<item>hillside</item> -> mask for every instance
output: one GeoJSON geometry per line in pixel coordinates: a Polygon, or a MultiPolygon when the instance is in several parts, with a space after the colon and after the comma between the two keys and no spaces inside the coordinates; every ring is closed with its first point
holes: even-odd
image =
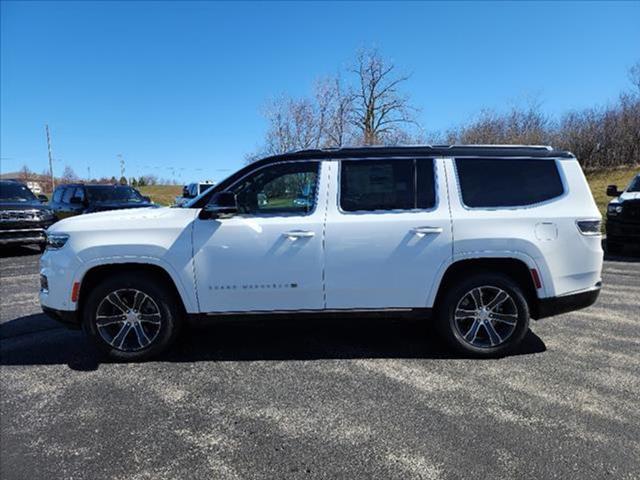
{"type": "Polygon", "coordinates": [[[171,205],[174,203],[175,197],[181,195],[182,189],[182,185],[153,185],[155,186],[136,187],[143,195],[149,196],[155,203],[162,205],[171,205]]]}

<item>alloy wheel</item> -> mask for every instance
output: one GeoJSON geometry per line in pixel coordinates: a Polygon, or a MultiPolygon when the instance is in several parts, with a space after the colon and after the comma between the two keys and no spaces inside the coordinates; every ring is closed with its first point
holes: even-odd
{"type": "Polygon", "coordinates": [[[492,348],[503,344],[509,339],[516,329],[518,321],[518,309],[512,296],[504,290],[494,286],[483,286],[474,288],[462,296],[456,307],[454,314],[454,325],[464,342],[476,348],[492,348]]]}
{"type": "Polygon", "coordinates": [[[115,290],[105,296],[98,305],[95,322],[98,331],[102,339],[110,346],[120,351],[131,352],[142,350],[152,344],[160,332],[163,318],[160,310],[157,304],[150,296],[139,290],[130,288],[115,290]]]}

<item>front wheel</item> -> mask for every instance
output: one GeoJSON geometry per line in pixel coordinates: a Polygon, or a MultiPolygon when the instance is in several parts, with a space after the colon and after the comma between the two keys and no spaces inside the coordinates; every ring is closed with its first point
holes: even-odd
{"type": "Polygon", "coordinates": [[[168,348],[177,335],[179,320],[179,311],[176,298],[171,289],[149,275],[132,272],[118,274],[107,279],[94,288],[85,302],[84,311],[84,320],[86,328],[99,347],[113,359],[129,361],[143,360],[159,354],[168,348]]]}
{"type": "Polygon", "coordinates": [[[456,285],[447,292],[438,310],[437,322],[440,333],[455,349],[464,353],[482,357],[491,357],[503,355],[513,350],[523,339],[528,329],[529,319],[529,311],[527,302],[518,284],[505,275],[488,273],[474,275],[456,285]]]}

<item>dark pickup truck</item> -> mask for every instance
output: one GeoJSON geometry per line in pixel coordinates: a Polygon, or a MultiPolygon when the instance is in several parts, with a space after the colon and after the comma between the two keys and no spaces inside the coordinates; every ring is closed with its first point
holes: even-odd
{"type": "Polygon", "coordinates": [[[11,245],[26,245],[31,244],[38,245],[43,251],[46,244],[45,230],[57,220],[51,209],[42,203],[48,201],[44,195],[36,197],[27,186],[20,182],[2,180],[0,184],[0,247],[11,245]]]}
{"type": "Polygon", "coordinates": [[[150,207],[157,207],[148,197],[142,195],[135,189],[126,185],[79,184],[65,184],[56,188],[50,205],[57,217],[61,219],[81,214],[92,213],[110,210],[150,207]]]}

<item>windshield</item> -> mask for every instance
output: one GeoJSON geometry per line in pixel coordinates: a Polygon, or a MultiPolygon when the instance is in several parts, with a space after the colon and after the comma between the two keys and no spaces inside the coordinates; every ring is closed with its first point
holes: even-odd
{"type": "Polygon", "coordinates": [[[90,202],[103,202],[142,203],[146,201],[135,189],[127,186],[92,186],[86,188],[88,198],[90,202]]]}
{"type": "Polygon", "coordinates": [[[627,190],[627,192],[640,192],[640,175],[638,175],[632,181],[627,190]]]}
{"type": "Polygon", "coordinates": [[[28,202],[37,200],[35,196],[26,186],[19,183],[15,183],[11,182],[5,183],[4,182],[0,184],[0,200],[5,201],[28,202]]]}

